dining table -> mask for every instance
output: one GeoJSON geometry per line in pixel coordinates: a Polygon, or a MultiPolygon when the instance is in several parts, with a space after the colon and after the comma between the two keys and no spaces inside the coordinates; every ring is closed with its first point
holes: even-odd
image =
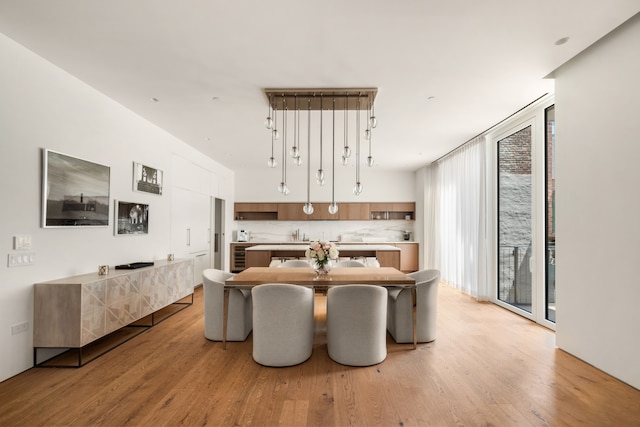
{"type": "Polygon", "coordinates": [[[416,316],[416,281],[408,275],[393,267],[380,267],[332,268],[328,274],[319,276],[312,267],[306,268],[250,267],[237,274],[225,281],[223,309],[223,335],[222,339],[223,349],[226,349],[229,302],[229,294],[231,289],[251,289],[256,286],[268,283],[284,283],[310,287],[316,290],[326,290],[331,287],[352,284],[363,284],[387,287],[399,287],[411,289],[413,313],[413,349],[417,349],[416,316]]]}

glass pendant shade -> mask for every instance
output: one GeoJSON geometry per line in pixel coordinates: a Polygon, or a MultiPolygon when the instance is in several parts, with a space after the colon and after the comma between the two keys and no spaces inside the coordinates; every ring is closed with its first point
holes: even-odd
{"type": "Polygon", "coordinates": [[[351,150],[349,146],[348,145],[344,147],[343,152],[343,157],[348,158],[349,158],[351,154],[351,150]]]}
{"type": "Polygon", "coordinates": [[[293,158],[299,157],[300,156],[299,149],[297,146],[292,146],[290,150],[290,156],[293,158]]]}
{"type": "Polygon", "coordinates": [[[316,173],[316,180],[318,184],[323,185],[324,185],[325,179],[325,175],[323,169],[318,169],[318,170],[316,173]]]}
{"type": "Polygon", "coordinates": [[[265,127],[268,129],[273,129],[274,122],[272,118],[269,116],[268,116],[265,121],[265,127]]]}
{"type": "Polygon", "coordinates": [[[342,156],[341,159],[341,164],[345,166],[347,166],[349,162],[349,158],[344,156],[342,156]]]}
{"type": "Polygon", "coordinates": [[[275,168],[277,166],[277,162],[275,158],[274,157],[270,157],[268,160],[267,165],[271,168],[275,168]]]}
{"type": "Polygon", "coordinates": [[[353,189],[353,192],[356,196],[361,194],[363,190],[363,186],[362,186],[361,182],[357,182],[353,189]]]}
{"type": "Polygon", "coordinates": [[[370,129],[366,129],[365,132],[364,136],[366,140],[370,140],[371,136],[371,132],[370,129]]]}
{"type": "Polygon", "coordinates": [[[290,190],[289,191],[288,187],[285,182],[281,182],[278,186],[278,191],[284,195],[288,195],[290,190]]]}
{"type": "Polygon", "coordinates": [[[367,164],[370,168],[371,167],[374,165],[374,160],[372,156],[368,156],[367,159],[367,164]]]}
{"type": "Polygon", "coordinates": [[[302,160],[300,156],[296,156],[298,157],[294,157],[293,161],[294,165],[299,166],[303,165],[302,164],[302,160]]]}
{"type": "Polygon", "coordinates": [[[338,205],[334,202],[329,205],[328,210],[329,214],[334,215],[338,212],[338,205]]]}
{"type": "Polygon", "coordinates": [[[375,128],[377,125],[377,121],[376,117],[372,115],[369,120],[369,123],[371,128],[375,128]]]}
{"type": "Polygon", "coordinates": [[[305,203],[303,207],[303,212],[308,215],[309,215],[313,214],[314,210],[312,203],[308,202],[309,203],[305,203]]]}
{"type": "Polygon", "coordinates": [[[279,139],[279,131],[277,129],[273,129],[272,134],[273,132],[273,139],[279,139]]]}

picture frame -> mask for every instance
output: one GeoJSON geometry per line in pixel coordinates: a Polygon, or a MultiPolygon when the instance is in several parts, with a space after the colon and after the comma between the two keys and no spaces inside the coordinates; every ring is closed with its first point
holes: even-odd
{"type": "Polygon", "coordinates": [[[105,227],[109,226],[110,192],[110,167],[47,149],[43,149],[42,166],[42,228],[85,227],[105,227]]]}
{"type": "Polygon", "coordinates": [[[148,234],[149,214],[149,205],[144,203],[119,201],[114,200],[115,213],[114,230],[114,235],[135,235],[148,234]]]}
{"type": "Polygon", "coordinates": [[[163,183],[163,171],[159,169],[141,163],[135,162],[133,164],[133,190],[135,191],[149,193],[158,195],[162,195],[163,183]]]}

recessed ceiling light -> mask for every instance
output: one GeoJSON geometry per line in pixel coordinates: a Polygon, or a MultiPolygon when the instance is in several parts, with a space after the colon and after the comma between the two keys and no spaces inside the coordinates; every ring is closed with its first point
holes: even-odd
{"type": "Polygon", "coordinates": [[[160,102],[160,100],[158,98],[154,97],[153,98],[152,96],[151,101],[156,102],[160,102]]]}
{"type": "Polygon", "coordinates": [[[206,142],[207,141],[211,141],[213,139],[210,137],[205,137],[206,142]]]}
{"type": "Polygon", "coordinates": [[[220,99],[219,97],[215,96],[213,98],[212,96],[212,101],[216,101],[220,99]]]}
{"type": "Polygon", "coordinates": [[[430,96],[426,99],[429,101],[432,100],[436,98],[435,96],[430,96]]]}
{"type": "Polygon", "coordinates": [[[568,37],[564,37],[559,39],[555,42],[555,45],[559,46],[564,44],[568,42],[570,38],[568,37]]]}

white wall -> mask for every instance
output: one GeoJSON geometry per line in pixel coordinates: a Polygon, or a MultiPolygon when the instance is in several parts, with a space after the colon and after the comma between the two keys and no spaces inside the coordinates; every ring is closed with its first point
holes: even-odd
{"type": "MultiPolygon", "coordinates": [[[[227,200],[227,216],[232,220],[234,185],[233,173],[65,72],[0,34],[0,190],[2,205],[0,212],[0,349],[0,381],[30,368],[33,362],[32,331],[34,283],[95,271],[100,264],[114,265],[132,261],[159,259],[174,251],[171,245],[171,185],[176,176],[172,175],[172,157],[177,154],[212,172],[216,178],[210,189],[213,195],[227,200]],[[109,227],[81,229],[44,229],[40,227],[41,197],[41,152],[44,147],[111,167],[111,205],[114,200],[137,201],[150,204],[149,234],[142,236],[114,236],[112,218],[109,227]],[[132,191],[133,160],[161,169],[165,172],[164,195],[158,196],[132,191]],[[36,256],[35,266],[7,268],[7,254],[13,252],[12,237],[18,235],[31,235],[36,256]],[[11,325],[26,321],[30,323],[27,332],[11,335],[11,325]]],[[[230,219],[227,234],[230,240],[232,227],[230,219]]]]}
{"type": "Polygon", "coordinates": [[[637,267],[640,260],[640,168],[637,163],[640,158],[640,57],[637,53],[640,39],[640,14],[571,61],[556,72],[557,238],[557,346],[635,387],[640,389],[640,308],[640,281],[637,267]]]}
{"type": "MultiPolygon", "coordinates": [[[[346,167],[336,163],[336,175],[335,198],[337,203],[344,202],[406,202],[415,201],[416,197],[415,172],[381,170],[375,167],[369,168],[365,164],[361,165],[361,181],[364,188],[361,195],[355,196],[352,191],[355,183],[355,167],[351,164],[346,167]]],[[[282,171],[279,164],[277,168],[271,169],[266,166],[266,161],[270,153],[270,147],[265,146],[265,167],[258,170],[242,170],[236,172],[235,192],[236,202],[297,202],[306,201],[307,195],[307,171],[305,166],[287,166],[287,184],[291,191],[288,196],[284,196],[277,191],[277,187],[281,180],[282,171]]],[[[315,170],[311,169],[311,202],[331,202],[331,167],[330,158],[325,158],[325,164],[326,184],[321,188],[315,181],[315,170]]]]}

